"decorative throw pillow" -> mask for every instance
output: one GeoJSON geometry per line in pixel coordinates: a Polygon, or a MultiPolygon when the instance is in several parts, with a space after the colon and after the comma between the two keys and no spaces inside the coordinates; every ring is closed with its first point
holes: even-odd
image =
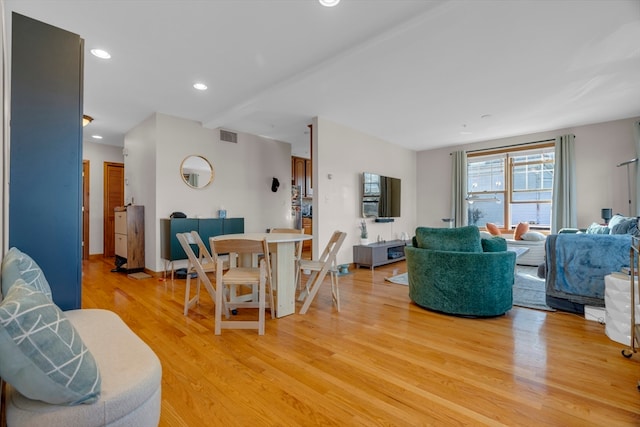
{"type": "Polygon", "coordinates": [[[418,227],[416,230],[416,238],[419,248],[446,251],[473,252],[482,252],[482,248],[479,230],[477,226],[464,226],[466,227],[448,228],[440,228],[418,227]]]}
{"type": "Polygon", "coordinates": [[[517,226],[515,231],[514,234],[514,240],[521,240],[522,235],[528,232],[529,230],[529,224],[525,222],[520,222],[517,226]]]}
{"type": "Polygon", "coordinates": [[[521,236],[521,240],[528,241],[542,241],[546,239],[545,235],[539,232],[534,231],[530,231],[525,233],[521,236]]]}
{"type": "Polygon", "coordinates": [[[502,252],[507,250],[507,244],[506,239],[498,236],[493,236],[492,238],[486,239],[481,239],[482,249],[483,247],[483,252],[502,252]]]}
{"type": "Polygon", "coordinates": [[[586,229],[586,234],[610,234],[610,230],[609,227],[600,225],[601,224],[593,223],[586,229]]]}
{"type": "Polygon", "coordinates": [[[610,229],[611,230],[613,230],[616,226],[617,225],[624,220],[628,218],[618,213],[616,213],[609,221],[607,225],[610,229]]]}
{"type": "Polygon", "coordinates": [[[93,403],[99,398],[101,387],[101,377],[95,360],[81,339],[78,333],[60,309],[44,294],[25,283],[22,279],[18,279],[10,288],[0,306],[0,376],[26,397],[54,404],[72,405],[82,403],[93,403]]]}
{"type": "Polygon", "coordinates": [[[486,228],[488,232],[495,236],[501,236],[501,232],[499,228],[496,224],[487,222],[489,223],[486,223],[486,228]]]}
{"type": "Polygon", "coordinates": [[[13,246],[5,256],[2,262],[2,294],[6,295],[9,289],[19,278],[23,279],[26,283],[45,294],[50,299],[52,299],[51,290],[43,272],[35,261],[28,255],[13,246]]]}
{"type": "Polygon", "coordinates": [[[630,218],[625,218],[612,227],[610,227],[610,234],[624,234],[637,235],[638,229],[637,223],[637,219],[633,217],[628,217],[630,218]]]}

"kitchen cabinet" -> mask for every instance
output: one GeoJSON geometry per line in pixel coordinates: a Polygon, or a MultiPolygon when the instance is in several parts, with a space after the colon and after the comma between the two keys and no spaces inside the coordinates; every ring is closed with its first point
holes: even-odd
{"type": "MultiPolygon", "coordinates": [[[[302,226],[304,230],[304,233],[307,234],[311,235],[313,234],[312,225],[312,218],[308,217],[303,217],[302,220],[302,226]]],[[[312,240],[305,240],[303,243],[303,251],[311,250],[311,246],[312,240]]]]}
{"type": "Polygon", "coordinates": [[[292,185],[300,186],[302,197],[311,197],[313,192],[312,187],[312,166],[311,161],[312,160],[294,156],[292,159],[292,185]]]}

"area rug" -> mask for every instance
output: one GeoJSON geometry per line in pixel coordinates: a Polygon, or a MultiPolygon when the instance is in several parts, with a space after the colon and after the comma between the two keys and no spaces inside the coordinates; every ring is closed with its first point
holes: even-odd
{"type": "MultiPolygon", "coordinates": [[[[518,266],[515,277],[515,282],[513,288],[513,305],[528,308],[549,311],[554,311],[556,310],[546,305],[545,280],[537,277],[537,267],[531,267],[531,268],[518,266]]],[[[404,273],[390,277],[386,277],[385,280],[392,283],[408,286],[408,273],[404,273]]]]}
{"type": "Polygon", "coordinates": [[[131,278],[139,280],[142,279],[151,278],[152,276],[146,273],[142,272],[138,272],[129,274],[128,273],[128,277],[131,278]]]}
{"type": "Polygon", "coordinates": [[[529,308],[547,311],[557,311],[546,304],[545,280],[537,277],[537,267],[528,267],[518,266],[516,269],[515,282],[513,288],[513,305],[529,308]]]}

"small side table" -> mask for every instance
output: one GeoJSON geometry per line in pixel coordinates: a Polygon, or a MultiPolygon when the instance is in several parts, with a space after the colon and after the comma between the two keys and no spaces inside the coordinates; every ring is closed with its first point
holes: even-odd
{"type": "MultiPolygon", "coordinates": [[[[631,347],[631,325],[632,321],[631,317],[630,294],[630,278],[621,273],[613,273],[605,276],[605,334],[612,340],[631,347]]],[[[638,282],[636,279],[635,284],[636,289],[635,296],[635,324],[640,324],[640,308],[638,292],[638,282]]]]}

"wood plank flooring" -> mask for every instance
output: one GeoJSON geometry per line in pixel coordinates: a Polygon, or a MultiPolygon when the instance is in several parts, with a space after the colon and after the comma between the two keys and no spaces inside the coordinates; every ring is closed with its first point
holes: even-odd
{"type": "Polygon", "coordinates": [[[159,355],[163,368],[161,426],[318,426],[418,426],[422,425],[553,426],[640,426],[640,392],[635,388],[640,375],[640,352],[627,360],[620,353],[624,346],[607,338],[603,325],[563,312],[545,312],[515,307],[504,316],[487,319],[458,318],[426,311],[409,302],[408,287],[384,282],[384,277],[407,270],[404,261],[371,270],[360,269],[340,278],[342,311],[338,313],[332,305],[328,278],[306,315],[296,314],[279,319],[268,318],[264,337],[251,330],[223,330],[221,337],[213,334],[213,303],[205,291],[200,305],[183,317],[184,280],[162,281],[161,276],[136,281],[121,273],[111,273],[113,258],[94,257],[83,264],[83,307],[113,309],[159,355]]]}

